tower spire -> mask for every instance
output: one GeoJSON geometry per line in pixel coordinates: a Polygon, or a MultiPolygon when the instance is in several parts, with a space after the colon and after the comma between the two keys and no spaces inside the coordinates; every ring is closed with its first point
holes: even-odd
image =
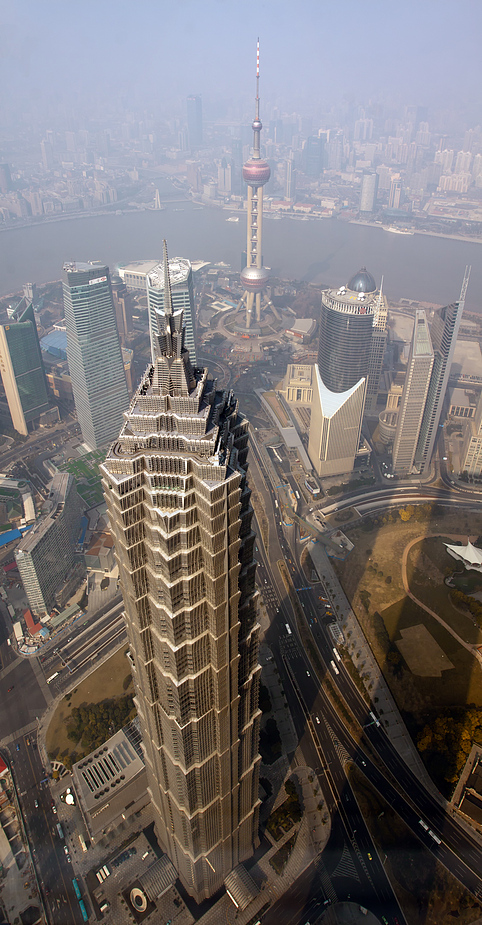
{"type": "Polygon", "coordinates": [[[257,43],[255,118],[252,124],[253,132],[253,154],[243,166],[243,178],[248,186],[247,231],[247,262],[241,274],[241,281],[245,289],[242,300],[246,302],[246,329],[250,329],[253,312],[256,321],[260,322],[261,308],[261,294],[266,287],[270,275],[262,265],[263,186],[268,182],[270,175],[270,167],[266,160],[261,158],[260,145],[260,136],[262,125],[259,114],[259,37],[257,43]]]}
{"type": "Polygon", "coordinates": [[[172,315],[172,296],[169,271],[168,258],[167,243],[166,239],[163,239],[163,257],[164,279],[164,313],[167,317],[172,315]]]}
{"type": "Polygon", "coordinates": [[[259,36],[257,42],[257,59],[256,80],[256,120],[259,121],[259,36]]]}

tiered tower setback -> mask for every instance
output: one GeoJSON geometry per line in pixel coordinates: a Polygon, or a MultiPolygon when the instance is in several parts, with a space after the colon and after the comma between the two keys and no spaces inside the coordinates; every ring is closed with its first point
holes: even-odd
{"type": "Polygon", "coordinates": [[[133,674],[157,838],[176,868],[187,891],[199,902],[217,892],[230,870],[251,855],[258,843],[259,722],[259,687],[257,597],[250,492],[247,481],[248,427],[232,391],[218,391],[206,368],[193,370],[184,342],[183,309],[173,310],[166,247],[164,253],[164,311],[158,315],[154,362],[147,370],[125,416],[125,423],[102,468],[103,483],[116,549],[130,648],[134,663],[133,674]]]}
{"type": "Polygon", "coordinates": [[[242,172],[243,178],[248,186],[247,219],[247,263],[241,273],[241,282],[244,287],[243,299],[246,303],[246,329],[251,328],[253,309],[255,310],[255,320],[259,323],[261,315],[261,296],[269,281],[269,273],[262,265],[263,186],[267,183],[270,177],[270,167],[266,160],[261,158],[260,147],[260,135],[262,127],[259,111],[259,41],[257,41],[256,99],[255,118],[252,124],[253,132],[253,153],[243,166],[242,172]]]}

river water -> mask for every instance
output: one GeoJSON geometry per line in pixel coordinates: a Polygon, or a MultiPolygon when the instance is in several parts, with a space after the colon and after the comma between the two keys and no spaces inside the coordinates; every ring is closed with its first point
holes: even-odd
{"type": "MultiPolygon", "coordinates": [[[[385,295],[390,299],[409,298],[415,300],[445,304],[458,298],[466,264],[473,265],[466,306],[469,311],[482,311],[479,294],[482,290],[482,246],[476,243],[418,234],[402,235],[386,232],[381,227],[350,224],[334,220],[295,220],[284,217],[280,220],[265,219],[263,229],[263,260],[275,276],[337,286],[343,284],[364,264],[379,283],[383,274],[385,295]]],[[[100,260],[111,267],[139,259],[161,257],[162,239],[166,237],[170,255],[228,263],[238,271],[241,267],[241,254],[246,245],[246,215],[241,213],[239,223],[226,222],[230,212],[182,201],[167,203],[164,211],[144,211],[108,214],[41,223],[0,232],[0,295],[17,290],[27,281],[41,283],[60,278],[62,265],[65,260],[100,260]]]]}

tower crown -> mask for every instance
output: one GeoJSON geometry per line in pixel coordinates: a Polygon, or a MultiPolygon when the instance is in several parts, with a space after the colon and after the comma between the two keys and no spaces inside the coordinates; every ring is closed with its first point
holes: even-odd
{"type": "Polygon", "coordinates": [[[271,171],[269,165],[266,160],[262,159],[260,155],[260,135],[262,128],[262,124],[259,114],[259,39],[257,45],[257,63],[256,86],[255,117],[252,123],[253,135],[253,154],[243,166],[242,174],[245,181],[248,185],[256,188],[264,185],[269,180],[271,171]]]}
{"type": "Polygon", "coordinates": [[[350,280],[347,285],[347,288],[352,291],[362,293],[371,293],[376,291],[377,287],[374,277],[367,271],[366,267],[363,266],[350,280]]]}

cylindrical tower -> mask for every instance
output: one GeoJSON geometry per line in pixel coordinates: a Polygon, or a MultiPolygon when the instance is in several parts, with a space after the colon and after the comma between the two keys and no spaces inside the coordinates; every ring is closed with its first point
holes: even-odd
{"type": "Polygon", "coordinates": [[[378,306],[379,298],[375,281],[370,273],[363,267],[348,283],[337,290],[326,290],[322,295],[318,360],[319,371],[324,385],[334,392],[342,392],[353,387],[362,378],[368,376],[375,314],[378,306]]]}
{"type": "Polygon", "coordinates": [[[260,153],[260,136],[262,125],[259,115],[259,41],[257,42],[256,103],[255,118],[252,124],[253,132],[253,154],[243,166],[242,175],[248,186],[247,235],[247,264],[241,274],[241,280],[245,288],[246,308],[246,327],[250,329],[254,304],[256,305],[255,318],[259,322],[261,311],[261,295],[267,284],[270,275],[262,266],[262,230],[263,208],[263,187],[268,181],[270,177],[270,167],[266,160],[262,159],[260,153]]]}

